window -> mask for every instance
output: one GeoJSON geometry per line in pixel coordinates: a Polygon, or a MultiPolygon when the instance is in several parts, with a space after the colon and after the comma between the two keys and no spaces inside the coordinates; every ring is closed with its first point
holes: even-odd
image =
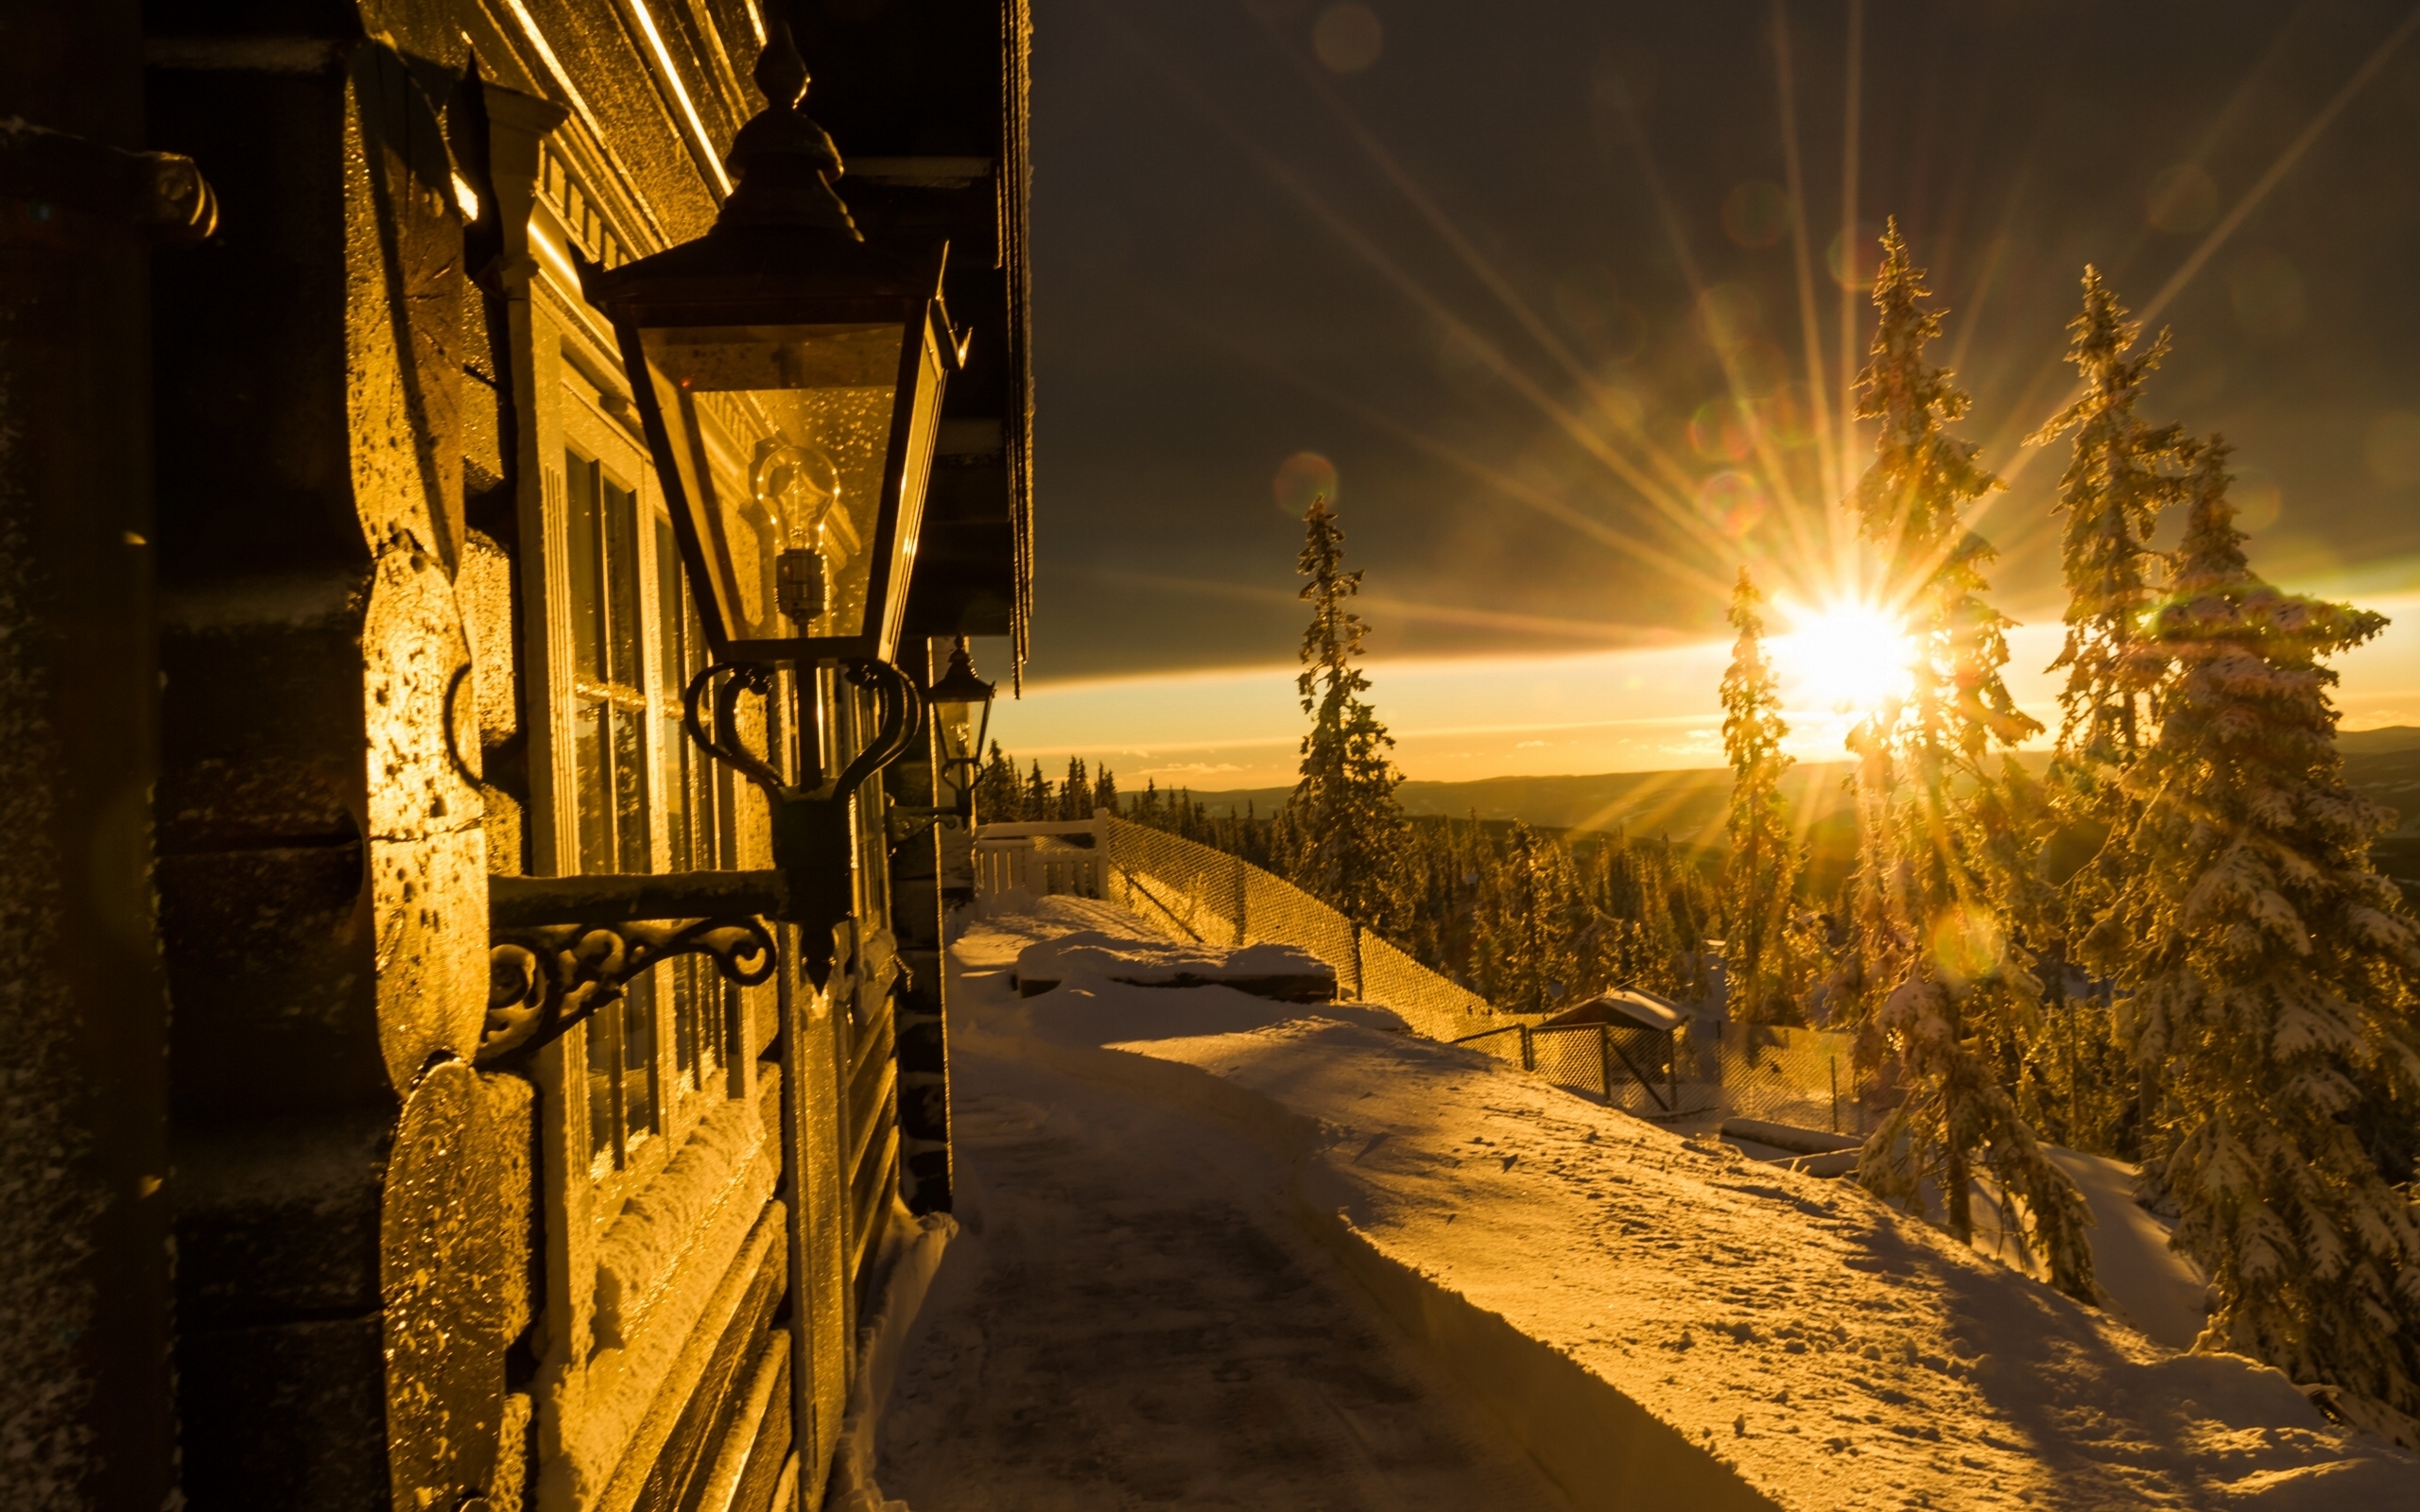
{"type": "MultiPolygon", "coordinates": [[[[735,853],[735,838],[724,833],[731,808],[733,774],[716,765],[687,739],[683,726],[683,697],[690,681],[709,664],[701,624],[689,595],[670,522],[660,512],[653,521],[658,584],[659,666],[666,669],[655,705],[661,769],[659,816],[667,843],[666,870],[679,871],[713,869],[735,853]]],[[[737,1017],[736,989],[721,982],[710,961],[686,956],[668,968],[673,979],[675,1074],[684,1093],[709,1089],[722,1069],[722,1051],[737,1017]]]]}
{"type": "MultiPolygon", "coordinates": [[[[643,661],[643,607],[636,489],[608,472],[600,461],[574,450],[565,455],[578,847],[582,872],[642,872],[653,869],[647,813],[644,749],[650,707],[643,661]]],[[[589,1118],[593,1160],[600,1169],[625,1166],[633,1148],[660,1131],[655,971],[630,983],[619,1001],[591,1018],[587,1047],[589,1118]]]]}
{"type": "MultiPolygon", "coordinates": [[[[683,718],[683,690],[707,662],[701,627],[688,596],[668,519],[607,461],[574,446],[565,452],[576,830],[579,868],[589,873],[714,869],[733,855],[731,777],[686,740],[683,718]]],[[[690,1096],[724,1094],[726,1046],[738,1016],[735,994],[706,960],[684,956],[631,982],[620,1000],[592,1016],[586,1040],[591,1165],[599,1177],[630,1167],[634,1153],[672,1128],[668,1121],[690,1096]]]]}

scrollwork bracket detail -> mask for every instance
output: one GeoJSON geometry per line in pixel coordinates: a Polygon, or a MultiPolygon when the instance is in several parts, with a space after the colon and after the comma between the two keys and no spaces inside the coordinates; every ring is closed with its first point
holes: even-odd
{"type": "Polygon", "coordinates": [[[710,958],[723,981],[747,988],[770,980],[778,955],[769,926],[755,918],[710,918],[660,922],[631,921],[611,925],[550,925],[500,932],[492,936],[490,997],[485,1027],[475,1063],[485,1068],[527,1053],[556,1039],[622,995],[629,982],[664,961],[686,954],[710,958]]]}

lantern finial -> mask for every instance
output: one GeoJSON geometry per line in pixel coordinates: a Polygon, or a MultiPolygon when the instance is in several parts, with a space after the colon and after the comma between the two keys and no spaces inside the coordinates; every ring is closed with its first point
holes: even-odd
{"type": "Polygon", "coordinates": [[[786,18],[774,17],[752,77],[771,108],[795,111],[803,102],[811,77],[786,18]]]}
{"type": "Polygon", "coordinates": [[[863,240],[833,183],[844,171],[841,158],[828,134],[802,108],[811,77],[785,16],[769,15],[767,39],[752,76],[768,99],[765,109],[745,124],[735,137],[726,163],[738,184],[720,211],[717,224],[809,226],[838,232],[852,240],[863,240]]]}

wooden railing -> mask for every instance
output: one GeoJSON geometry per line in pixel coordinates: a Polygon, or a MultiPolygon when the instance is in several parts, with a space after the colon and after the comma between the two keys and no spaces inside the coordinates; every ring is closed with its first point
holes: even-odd
{"type": "Polygon", "coordinates": [[[1035,897],[1060,894],[1094,898],[1104,897],[1107,815],[1099,811],[1092,820],[985,824],[977,833],[973,850],[977,897],[991,897],[1020,889],[1035,897]]]}

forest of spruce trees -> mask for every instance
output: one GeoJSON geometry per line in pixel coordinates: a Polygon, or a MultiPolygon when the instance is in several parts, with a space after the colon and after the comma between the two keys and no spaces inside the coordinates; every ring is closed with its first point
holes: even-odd
{"type": "Polygon", "coordinates": [[[2030,773],[2014,751],[2047,730],[2016,706],[2004,682],[2010,622],[1989,604],[1992,546],[1967,526],[1972,507],[2003,485],[1954,431],[1969,400],[1925,354],[1943,326],[1894,221],[1886,232],[1873,297],[1878,320],[1854,412],[1875,434],[1875,457],[1846,503],[1911,645],[1906,688],[1850,735],[1858,853],[1837,888],[1811,885],[1803,828],[1782,796],[1789,729],[1765,644],[1764,595],[1743,566],[1729,609],[1737,645],[1720,691],[1733,786],[1725,854],[1707,865],[1661,840],[1407,816],[1395,802],[1392,740],[1366,696],[1357,591],[1328,501],[1312,504],[1299,566],[1310,612],[1297,689],[1309,722],[1295,794],[1276,814],[1215,815],[1184,790],[1120,796],[1112,774],[1074,761],[1058,784],[993,749],[978,799],[985,818],[1088,818],[1097,804],[1274,870],[1511,1011],[1550,1011],[1614,985],[1702,1001],[1718,948],[1734,1021],[1845,1029],[1902,1093],[1864,1148],[1857,1178],[1876,1194],[1970,1239],[1980,1180],[2017,1202],[2011,1228],[2061,1291],[2095,1300],[2086,1205],[2046,1144],[2139,1161],[2143,1201],[2175,1220],[2175,1244],[2213,1280],[2214,1307],[2199,1348],[2241,1352],[2281,1366],[2328,1412],[2420,1448],[2420,1224],[2412,1184],[2420,1137],[2420,929],[2369,849],[2396,819],[2343,782],[2327,659],[2379,634],[2382,616],[2276,590],[2252,569],[2229,498],[2228,444],[2135,412],[2169,338],[2142,333],[2092,268],[2070,334],[2077,396],[2031,438],[2072,448],[2057,494],[2066,607],[2059,726],[2047,775],[2030,773]],[[2185,520],[2177,547],[2154,549],[2154,530],[2171,511],[2185,520]]]}
{"type": "MultiPolygon", "coordinates": [[[[1686,1001],[1707,990],[1703,947],[1718,904],[1705,859],[1666,841],[1539,830],[1520,822],[1404,816],[1386,853],[1381,906],[1358,918],[1425,964],[1512,1012],[1553,1012],[1615,986],[1634,986],[1686,1001]]],[[[1216,813],[1187,790],[1157,788],[1121,796],[1108,768],[1094,772],[1078,757],[1055,784],[1032,763],[1024,776],[995,744],[978,788],[978,811],[986,820],[1089,818],[1096,807],[1238,857],[1334,902],[1310,868],[1313,852],[1289,803],[1270,815],[1216,813]]]]}

